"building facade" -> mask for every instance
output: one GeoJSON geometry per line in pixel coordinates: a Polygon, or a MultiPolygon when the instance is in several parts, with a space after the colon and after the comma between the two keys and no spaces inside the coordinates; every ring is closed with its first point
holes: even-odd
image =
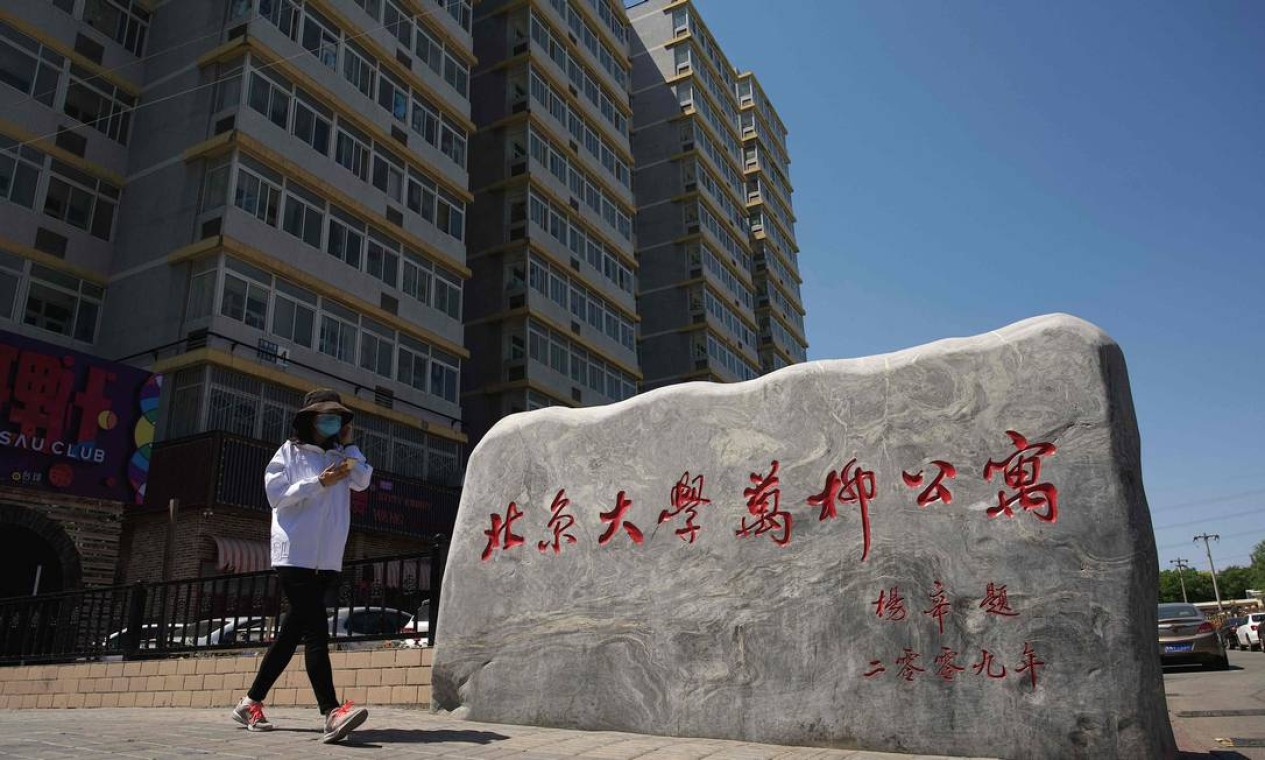
{"type": "MultiPolygon", "coordinates": [[[[207,463],[172,459],[171,467],[219,467],[205,478],[219,488],[191,489],[192,477],[177,478],[148,493],[159,513],[127,512],[137,537],[167,518],[166,497],[179,497],[194,523],[209,511],[248,515],[232,537],[208,533],[193,554],[214,564],[218,537],[267,541],[267,514],[253,493],[230,499],[221,485],[235,469],[257,467],[258,454],[282,442],[305,389],[333,386],[356,411],[360,445],[395,494],[408,492],[433,507],[459,485],[466,442],[459,395],[467,352],[461,316],[466,282],[466,217],[471,200],[468,176],[473,8],[469,0],[209,0],[192,4],[138,0],[13,0],[0,9],[0,328],[163,373],[156,465],[166,443],[215,436],[216,455],[207,463]]],[[[382,550],[416,545],[416,535],[375,518],[358,520],[358,530],[394,538],[366,541],[382,550]]],[[[364,509],[387,510],[392,498],[381,492],[364,509]]]]}
{"type": "Polygon", "coordinates": [[[753,74],[737,72],[689,0],[647,0],[627,8],[633,30],[632,102],[634,115],[631,142],[635,163],[637,253],[640,264],[639,303],[643,319],[639,344],[646,389],[687,380],[741,381],[805,359],[806,350],[784,127],[753,74]]]}
{"type": "Polygon", "coordinates": [[[635,205],[631,181],[628,31],[622,7],[604,0],[486,0],[477,6],[474,37],[479,65],[472,78],[473,114],[479,128],[472,142],[470,176],[475,199],[469,234],[469,260],[473,275],[467,301],[466,337],[471,356],[464,391],[466,422],[475,440],[507,414],[553,405],[586,406],[621,400],[636,393],[641,379],[636,350],[637,315],[633,220],[635,205]]]}

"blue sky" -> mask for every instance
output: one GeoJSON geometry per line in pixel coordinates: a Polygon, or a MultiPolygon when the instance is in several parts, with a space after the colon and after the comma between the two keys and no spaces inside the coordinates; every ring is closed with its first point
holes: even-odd
{"type": "Polygon", "coordinates": [[[855,357],[892,351],[945,337],[975,335],[1038,314],[1065,311],[1100,325],[1121,345],[1128,363],[1143,445],[1144,478],[1163,569],[1177,556],[1206,571],[1207,559],[1196,533],[1220,533],[1212,552],[1218,568],[1248,564],[1252,548],[1265,538],[1265,304],[1265,47],[1265,4],[1148,2],[857,2],[841,0],[696,0],[702,17],[737,67],[755,71],[788,127],[810,359],[855,357]]]}

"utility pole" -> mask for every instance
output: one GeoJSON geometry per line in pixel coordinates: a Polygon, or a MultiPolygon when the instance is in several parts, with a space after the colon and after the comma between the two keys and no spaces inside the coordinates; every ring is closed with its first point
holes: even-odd
{"type": "Polygon", "coordinates": [[[1188,561],[1181,558],[1170,560],[1170,564],[1174,564],[1177,568],[1179,573],[1179,581],[1181,585],[1183,600],[1184,603],[1188,603],[1186,588],[1184,584],[1184,569],[1189,569],[1188,561]]]}
{"type": "Polygon", "coordinates": [[[1216,577],[1215,565],[1214,565],[1210,548],[1209,539],[1219,541],[1219,534],[1205,534],[1194,536],[1194,541],[1204,540],[1212,576],[1215,595],[1219,614],[1224,612],[1218,587],[1216,577]]]}

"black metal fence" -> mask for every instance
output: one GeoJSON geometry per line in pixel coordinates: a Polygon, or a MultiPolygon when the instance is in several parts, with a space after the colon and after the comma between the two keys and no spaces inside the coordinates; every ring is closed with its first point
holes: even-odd
{"type": "MultiPolygon", "coordinates": [[[[261,647],[272,641],[288,609],[273,571],[250,573],[0,599],[0,665],[156,657],[210,650],[261,647]]],[[[432,645],[447,546],[441,535],[422,553],[345,562],[340,582],[326,603],[332,643],[347,647],[393,639],[403,646],[432,645]]]]}

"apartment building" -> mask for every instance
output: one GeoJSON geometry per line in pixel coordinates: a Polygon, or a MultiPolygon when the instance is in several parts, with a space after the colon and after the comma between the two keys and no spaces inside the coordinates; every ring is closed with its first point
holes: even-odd
{"type": "MultiPolygon", "coordinates": [[[[468,358],[461,313],[471,271],[466,262],[471,114],[470,71],[475,64],[470,0],[9,0],[0,8],[0,329],[161,373],[164,378],[147,503],[165,508],[155,517],[142,509],[127,515],[136,554],[162,538],[167,496],[182,500],[181,530],[199,535],[175,575],[241,568],[242,558],[265,556],[267,505],[261,505],[258,461],[286,437],[304,390],[320,385],[337,388],[356,411],[360,444],[381,476],[357,507],[351,554],[405,549],[454,509],[467,438],[459,392],[468,358]],[[231,552],[237,567],[215,558],[231,552]]],[[[34,499],[35,490],[7,493],[17,503],[34,499]]]]}
{"type": "Polygon", "coordinates": [[[738,73],[689,0],[646,0],[627,9],[634,34],[632,52],[632,148],[635,159],[636,224],[641,324],[640,351],[646,389],[687,380],[742,381],[807,358],[784,125],[752,73],[738,73]]]}
{"type": "Polygon", "coordinates": [[[622,7],[606,0],[486,0],[478,5],[473,29],[478,66],[472,77],[472,107],[478,130],[471,142],[470,182],[475,196],[469,235],[469,265],[473,273],[467,298],[466,340],[469,350],[463,395],[467,428],[476,440],[499,419],[511,413],[554,405],[587,406],[625,399],[636,393],[641,380],[636,347],[638,318],[635,285],[637,277],[633,232],[632,156],[629,147],[629,32],[622,7]]]}

